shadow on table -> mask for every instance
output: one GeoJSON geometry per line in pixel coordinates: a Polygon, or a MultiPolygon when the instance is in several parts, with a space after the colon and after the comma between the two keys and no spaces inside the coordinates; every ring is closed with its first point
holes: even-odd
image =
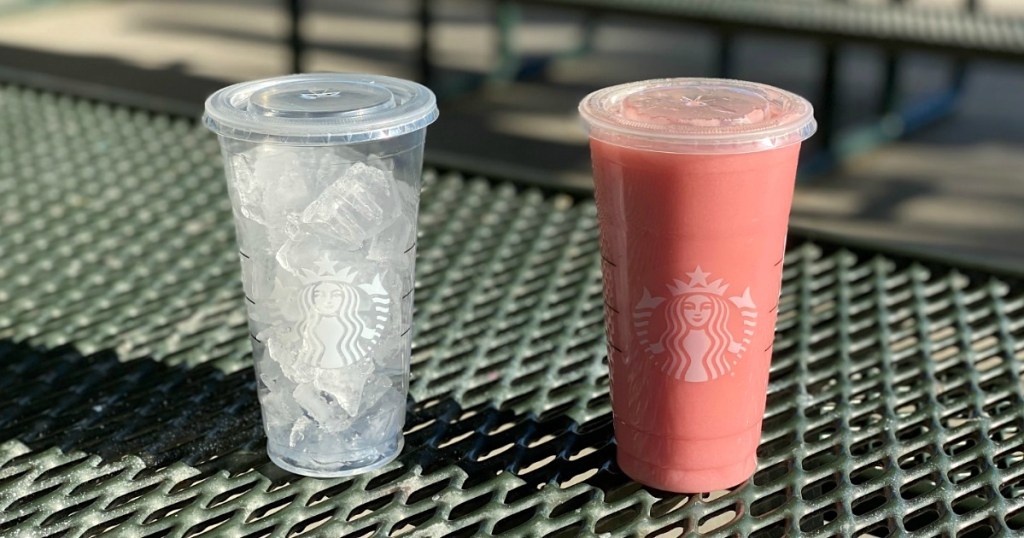
{"type": "MultiPolygon", "coordinates": [[[[267,457],[252,368],[227,374],[211,366],[170,366],[147,357],[123,362],[110,350],[84,356],[71,344],[50,349],[0,339],[0,443],[16,439],[37,453],[56,447],[65,452],[79,451],[100,456],[107,463],[129,456],[141,458],[148,468],[143,473],[153,472],[179,462],[198,468],[202,477],[224,471],[233,476],[255,470],[278,486],[303,479],[274,466],[267,457]]],[[[546,485],[564,488],[583,483],[592,488],[557,507],[559,511],[575,510],[591,502],[611,503],[643,489],[655,497],[674,504],[690,497],[641,487],[623,474],[614,462],[615,451],[610,413],[580,423],[570,418],[566,404],[541,414],[524,413],[491,401],[466,409],[450,396],[444,395],[417,402],[409,399],[406,430],[406,447],[397,466],[375,474],[366,485],[367,490],[402,480],[408,473],[454,477],[451,467],[458,467],[466,476],[458,488],[468,491],[505,473],[519,477],[502,501],[508,505],[533,494],[546,485]],[[595,499],[595,488],[603,491],[603,502],[595,499]]],[[[473,512],[492,502],[492,495],[483,495],[457,506],[456,511],[473,512]]],[[[537,514],[526,510],[516,516],[526,521],[537,514]]],[[[441,480],[436,488],[454,487],[451,480],[441,480]]],[[[432,491],[427,485],[411,495],[432,491]]]]}
{"type": "MultiPolygon", "coordinates": [[[[0,345],[0,442],[18,440],[37,452],[56,447],[65,452],[79,451],[98,455],[107,463],[128,456],[140,457],[149,468],[158,469],[179,462],[210,472],[225,471],[233,475],[256,469],[275,482],[292,482],[298,477],[276,468],[267,458],[252,367],[228,374],[210,365],[167,365],[147,357],[122,362],[112,350],[84,355],[71,344],[49,349],[4,339],[0,345]]],[[[424,474],[455,464],[469,475],[465,488],[494,477],[500,471],[511,472],[526,481],[520,492],[524,495],[546,483],[563,484],[574,478],[607,488],[619,487],[628,480],[615,469],[610,416],[580,425],[558,409],[538,417],[503,409],[490,402],[467,411],[449,396],[417,402],[408,400],[406,448],[400,460],[405,465],[393,472],[401,475],[418,465],[424,474]],[[594,469],[598,474],[584,476],[594,469]]]]}
{"type": "Polygon", "coordinates": [[[107,350],[85,356],[71,344],[48,349],[6,339],[0,341],[0,442],[17,439],[36,451],[56,447],[66,452],[77,450],[101,456],[106,461],[116,461],[127,455],[139,456],[148,466],[163,467],[177,461],[194,465],[234,451],[259,449],[265,441],[262,432],[252,368],[228,374],[208,365],[195,366],[167,365],[149,358],[121,361],[113,351],[107,350]]]}

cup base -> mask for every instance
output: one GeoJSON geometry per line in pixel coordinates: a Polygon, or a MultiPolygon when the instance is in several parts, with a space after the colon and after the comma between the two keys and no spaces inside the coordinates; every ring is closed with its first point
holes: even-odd
{"type": "Polygon", "coordinates": [[[370,472],[383,467],[397,458],[404,447],[404,437],[400,432],[394,442],[386,445],[394,445],[393,450],[382,453],[374,457],[353,461],[330,462],[326,461],[320,461],[309,458],[300,459],[287,456],[275,450],[274,446],[268,442],[267,449],[268,456],[275,465],[287,471],[300,475],[317,478],[333,478],[350,476],[370,472]]]}
{"type": "Polygon", "coordinates": [[[702,469],[669,469],[641,459],[624,452],[620,447],[617,453],[617,463],[624,473],[641,484],[661,490],[679,493],[703,493],[732,488],[743,483],[752,477],[757,466],[757,459],[755,454],[734,464],[718,467],[702,469]]]}

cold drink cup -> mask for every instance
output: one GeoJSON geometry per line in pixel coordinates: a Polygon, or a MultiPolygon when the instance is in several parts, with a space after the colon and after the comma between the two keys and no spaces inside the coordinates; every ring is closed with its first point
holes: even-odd
{"type": "Polygon", "coordinates": [[[800,145],[816,128],[810,104],[800,96],[766,85],[731,80],[682,78],[637,82],[598,90],[581,101],[580,112],[589,130],[600,230],[611,390],[618,463],[624,472],[642,484],[675,492],[705,492],[734,486],[747,480],[755,471],[779,294],[785,240],[800,145]]]}
{"type": "Polygon", "coordinates": [[[378,468],[393,460],[402,449],[411,342],[416,227],[425,128],[438,116],[434,95],[421,85],[395,78],[366,75],[317,74],[299,75],[242,83],[219,90],[206,103],[205,125],[219,135],[234,219],[261,407],[269,457],[281,468],[304,475],[325,477],[350,475],[378,468]]]}

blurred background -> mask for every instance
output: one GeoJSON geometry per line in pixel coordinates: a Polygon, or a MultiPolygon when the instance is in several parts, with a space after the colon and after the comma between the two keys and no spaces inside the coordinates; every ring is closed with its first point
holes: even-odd
{"type": "Polygon", "coordinates": [[[803,94],[815,103],[823,129],[805,149],[793,213],[793,226],[890,247],[964,259],[987,266],[1024,270],[1024,0],[576,0],[505,2],[470,0],[291,0],[0,0],[0,80],[197,117],[208,94],[227,83],[300,71],[367,71],[425,81],[441,98],[441,119],[429,130],[427,164],[577,189],[590,188],[589,155],[575,106],[584,95],[600,87],[640,79],[680,76],[725,76],[765,82],[803,94]]]}

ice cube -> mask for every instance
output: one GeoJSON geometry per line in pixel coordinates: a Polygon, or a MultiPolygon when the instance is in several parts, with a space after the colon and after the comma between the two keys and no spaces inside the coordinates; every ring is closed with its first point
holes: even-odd
{"type": "Polygon", "coordinates": [[[312,420],[303,415],[298,417],[291,428],[289,436],[289,446],[294,448],[306,438],[306,430],[312,427],[315,427],[312,420]]]}
{"type": "Polygon", "coordinates": [[[262,360],[256,362],[256,369],[260,380],[268,391],[279,393],[287,389],[287,380],[282,368],[278,362],[271,360],[262,360]]]}
{"type": "Polygon", "coordinates": [[[316,387],[314,383],[300,383],[292,394],[298,404],[314,422],[317,428],[330,433],[342,432],[351,425],[351,416],[332,395],[316,387]]]}
{"type": "Polygon", "coordinates": [[[239,210],[234,211],[234,221],[236,229],[236,238],[241,251],[247,254],[256,253],[262,251],[269,251],[269,235],[266,226],[261,222],[254,220],[243,215],[239,210]]]}
{"type": "Polygon", "coordinates": [[[297,216],[314,197],[310,187],[318,167],[317,148],[266,145],[262,145],[249,151],[232,155],[229,160],[231,193],[238,212],[241,216],[257,223],[270,226],[271,230],[281,228],[289,215],[297,216]]]}
{"type": "Polygon", "coordinates": [[[305,347],[306,345],[295,331],[286,326],[278,325],[272,325],[255,336],[266,345],[270,360],[277,363],[286,377],[297,383],[307,383],[313,380],[314,369],[301,358],[307,355],[305,347]]]}
{"type": "Polygon", "coordinates": [[[261,224],[265,224],[262,207],[263,191],[256,179],[255,170],[255,159],[251,153],[239,153],[231,156],[229,160],[230,183],[229,190],[235,200],[238,212],[245,218],[261,224]]]}
{"type": "Polygon", "coordinates": [[[361,402],[365,396],[372,398],[375,394],[364,392],[367,387],[367,381],[371,376],[373,369],[373,363],[369,361],[360,361],[353,365],[341,368],[319,369],[314,379],[313,384],[317,389],[330,396],[345,412],[349,416],[355,416],[359,411],[361,402]]]}
{"type": "Polygon", "coordinates": [[[343,177],[348,169],[357,162],[365,162],[365,159],[357,152],[350,154],[340,153],[338,152],[344,150],[344,146],[327,148],[320,154],[315,175],[314,188],[315,192],[321,193],[328,187],[335,182],[337,178],[343,177]]]}
{"type": "MultiPolygon", "coordinates": [[[[269,279],[262,281],[268,289],[252,297],[257,304],[248,303],[248,308],[250,324],[258,326],[257,331],[261,331],[273,326],[279,326],[284,328],[293,327],[304,315],[300,302],[300,296],[302,284],[298,278],[292,278],[281,270],[272,280],[269,279]]],[[[257,332],[253,332],[262,341],[267,341],[257,332]]]]}
{"type": "MultiPolygon", "coordinates": [[[[389,382],[387,388],[376,388],[381,391],[371,407],[361,411],[355,420],[350,424],[351,448],[355,450],[378,447],[390,440],[400,431],[400,425],[404,419],[406,405],[405,398],[397,388],[391,387],[389,382]]],[[[387,380],[382,375],[377,378],[387,380]]]]}
{"type": "Polygon", "coordinates": [[[277,267],[276,261],[270,253],[260,250],[241,250],[239,256],[241,268],[241,278],[245,295],[249,302],[250,308],[269,298],[273,290],[277,267]]]}
{"type": "Polygon", "coordinates": [[[368,258],[375,261],[386,262],[390,264],[406,267],[411,263],[410,256],[414,250],[416,235],[415,225],[405,213],[398,214],[394,221],[373,238],[368,253],[368,258]]]}
{"type": "Polygon", "coordinates": [[[357,162],[348,167],[340,177],[331,182],[315,200],[306,207],[301,216],[302,222],[314,226],[317,231],[327,233],[346,243],[362,246],[363,242],[377,234],[391,223],[398,215],[398,197],[393,177],[382,170],[357,162]]]}
{"type": "Polygon", "coordinates": [[[284,242],[276,254],[276,259],[281,268],[293,275],[301,277],[305,276],[307,271],[317,271],[321,268],[316,264],[325,257],[331,258],[330,254],[338,254],[348,251],[353,251],[359,248],[359,244],[347,242],[341,238],[323,233],[303,229],[284,242]]]}
{"type": "Polygon", "coordinates": [[[254,180],[257,189],[261,189],[263,217],[269,226],[285,227],[289,216],[297,216],[309,203],[314,197],[309,185],[316,173],[317,167],[316,153],[310,152],[311,148],[282,146],[278,147],[267,147],[256,157],[254,171],[254,180]]]}
{"type": "Polygon", "coordinates": [[[292,213],[284,216],[279,222],[273,223],[267,227],[267,236],[266,247],[271,256],[276,252],[291,239],[296,237],[302,233],[304,226],[300,221],[300,217],[298,213],[292,213]]]}
{"type": "Polygon", "coordinates": [[[292,390],[287,382],[279,384],[280,390],[275,389],[263,393],[260,397],[260,403],[263,417],[269,432],[287,432],[296,419],[304,414],[292,397],[292,390]]]}

